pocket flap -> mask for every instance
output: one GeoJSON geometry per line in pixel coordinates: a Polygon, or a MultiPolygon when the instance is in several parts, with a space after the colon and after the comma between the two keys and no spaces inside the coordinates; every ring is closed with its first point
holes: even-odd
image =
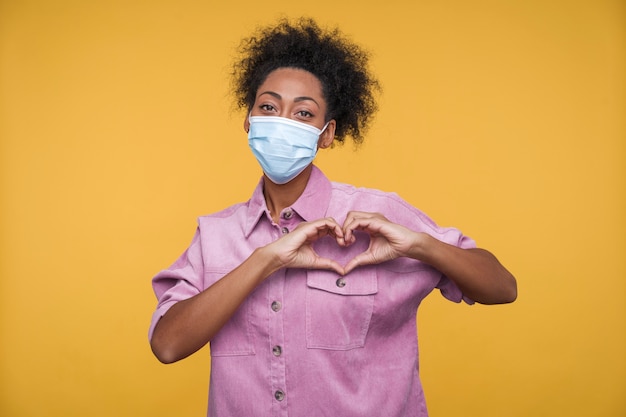
{"type": "Polygon", "coordinates": [[[378,283],[376,271],[374,267],[364,267],[356,270],[345,276],[342,276],[333,271],[321,270],[307,270],[307,287],[318,289],[337,294],[344,295],[367,295],[376,294],[378,290],[378,283]]]}

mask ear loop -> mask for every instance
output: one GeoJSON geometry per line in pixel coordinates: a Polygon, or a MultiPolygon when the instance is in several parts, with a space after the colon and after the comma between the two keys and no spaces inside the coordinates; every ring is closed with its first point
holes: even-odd
{"type": "MultiPolygon", "coordinates": [[[[330,119],[324,126],[320,132],[320,133],[318,137],[322,137],[321,136],[327,128],[330,122],[330,119]]],[[[318,143],[318,147],[316,149],[315,153],[317,156],[317,154],[319,150],[319,141],[318,143]]]]}

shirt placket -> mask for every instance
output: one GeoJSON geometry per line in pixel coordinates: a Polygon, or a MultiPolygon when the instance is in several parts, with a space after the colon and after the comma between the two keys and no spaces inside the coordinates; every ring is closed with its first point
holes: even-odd
{"type": "MultiPolygon", "coordinates": [[[[286,383],[286,356],[288,353],[285,346],[284,327],[284,310],[286,303],[284,296],[285,282],[287,270],[284,269],[270,281],[270,307],[271,309],[269,335],[269,349],[271,349],[270,361],[271,388],[271,392],[273,396],[273,416],[287,416],[288,391],[286,383]]],[[[296,225],[294,213],[292,209],[288,208],[281,212],[278,228],[280,235],[288,234],[296,225]]]]}

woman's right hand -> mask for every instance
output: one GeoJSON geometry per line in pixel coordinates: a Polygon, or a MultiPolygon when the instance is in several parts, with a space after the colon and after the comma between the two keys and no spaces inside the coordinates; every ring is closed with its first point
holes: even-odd
{"type": "Polygon", "coordinates": [[[276,269],[285,268],[326,269],[333,270],[341,275],[344,275],[344,268],[340,264],[333,260],[319,256],[315,251],[312,246],[315,241],[326,236],[330,236],[336,239],[338,245],[342,246],[346,246],[343,230],[339,224],[332,218],[324,218],[314,221],[301,223],[293,230],[276,241],[266,246],[266,249],[271,250],[277,260],[278,264],[276,269]]]}
{"type": "Polygon", "coordinates": [[[300,223],[294,230],[268,245],[258,248],[241,264],[222,278],[199,294],[174,304],[157,323],[151,341],[151,346],[158,359],[165,363],[175,362],[191,354],[209,342],[232,316],[250,293],[265,279],[274,272],[282,268],[330,269],[344,275],[344,268],[333,260],[321,257],[315,252],[312,246],[313,242],[324,236],[333,236],[340,246],[346,246],[342,229],[334,219],[327,218],[309,222],[300,223]]]}

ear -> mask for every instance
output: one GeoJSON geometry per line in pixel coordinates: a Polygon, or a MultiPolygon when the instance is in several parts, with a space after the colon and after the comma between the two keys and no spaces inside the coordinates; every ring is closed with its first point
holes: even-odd
{"type": "Polygon", "coordinates": [[[335,137],[336,121],[332,118],[328,123],[328,125],[324,131],[320,136],[318,142],[318,148],[324,149],[329,147],[333,142],[335,137]]]}
{"type": "Polygon", "coordinates": [[[250,125],[249,118],[247,115],[244,120],[243,126],[246,133],[248,133],[250,128],[250,125]]]}

